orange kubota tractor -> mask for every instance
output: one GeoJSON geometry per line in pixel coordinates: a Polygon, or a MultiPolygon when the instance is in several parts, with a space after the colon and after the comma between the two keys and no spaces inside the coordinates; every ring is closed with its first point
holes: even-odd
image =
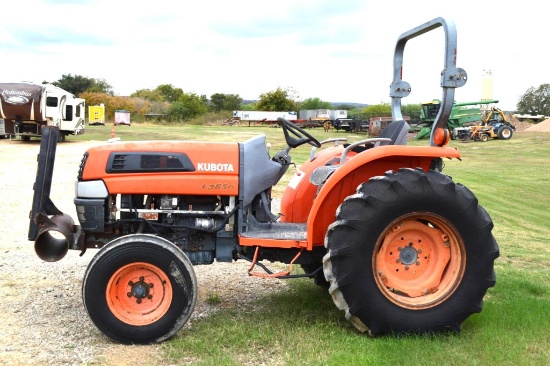
{"type": "Polygon", "coordinates": [[[460,159],[459,150],[444,146],[450,141],[446,123],[453,104],[455,89],[466,83],[466,71],[456,67],[456,31],[453,23],[440,17],[400,35],[396,47],[391,88],[393,122],[386,127],[380,137],[347,144],[334,139],[321,142],[301,128],[284,119],[278,119],[288,147],[270,157],[263,134],[243,142],[212,143],[188,141],[115,142],[86,150],[77,175],[75,204],[79,224],[58,209],[49,198],[51,186],[58,130],[52,126],[43,129],[28,239],[35,242],[36,254],[45,261],[59,261],[70,249],[84,252],[88,248],[99,248],[85,272],[82,288],[83,303],[92,321],[104,334],[121,343],[151,343],[163,341],[176,333],[188,321],[197,300],[197,282],[192,265],[247,260],[251,262],[249,274],[258,275],[255,265],[264,269],[263,276],[280,278],[309,277],[327,288],[336,305],[359,330],[373,336],[386,333],[460,331],[462,322],[471,314],[481,311],[484,295],[495,283],[493,263],[500,253],[492,232],[493,222],[469,189],[442,173],[443,159],[460,159]],[[407,41],[440,26],[445,29],[445,67],[442,73],[443,100],[431,133],[430,146],[406,146],[408,127],[401,114],[401,98],[410,94],[410,84],[401,80],[403,53],[407,41]],[[283,195],[279,216],[271,212],[272,188],[292,165],[291,150],[305,144],[313,145],[310,158],[297,169],[283,195]],[[269,271],[265,260],[301,265],[305,273],[269,271]]]}

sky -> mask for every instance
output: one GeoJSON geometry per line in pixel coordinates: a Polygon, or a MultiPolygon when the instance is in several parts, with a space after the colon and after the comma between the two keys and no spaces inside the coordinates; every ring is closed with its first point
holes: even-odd
{"type": "MultiPolygon", "coordinates": [[[[465,0],[461,1],[281,0],[273,1],[249,0],[206,0],[196,1],[174,0],[27,0],[3,2],[0,26],[0,82],[30,81],[39,83],[59,80],[65,73],[104,80],[113,87],[115,95],[129,95],[139,89],[153,89],[162,84],[171,84],[185,92],[209,96],[215,93],[237,94],[245,100],[259,99],[260,95],[280,88],[288,90],[299,100],[315,98],[331,102],[375,104],[390,102],[390,85],[393,79],[393,60],[396,42],[401,34],[439,16],[454,22],[457,30],[457,67],[465,69],[468,75],[467,84],[455,90],[455,100],[459,102],[481,101],[484,80],[492,81],[492,98],[500,101],[497,106],[506,111],[514,111],[519,98],[530,88],[550,83],[549,59],[550,51],[546,41],[549,21],[540,1],[528,0],[513,2],[465,0]]],[[[410,96],[402,99],[402,104],[414,104],[441,98],[440,74],[444,66],[444,33],[442,27],[408,41],[404,53],[402,79],[411,85],[410,96]]]]}

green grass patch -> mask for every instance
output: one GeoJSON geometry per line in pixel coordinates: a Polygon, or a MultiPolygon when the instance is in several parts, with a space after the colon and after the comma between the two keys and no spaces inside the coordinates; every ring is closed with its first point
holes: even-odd
{"type": "MultiPolygon", "coordinates": [[[[497,284],[487,292],[482,313],[473,315],[464,322],[462,332],[458,334],[387,336],[371,339],[357,332],[336,308],[326,290],[305,279],[289,280],[289,289],[279,294],[264,293],[252,311],[220,305],[212,315],[194,321],[192,326],[181,331],[173,338],[160,346],[167,364],[226,365],[521,365],[550,365],[550,316],[550,190],[550,134],[518,132],[508,141],[469,142],[451,141],[450,145],[461,150],[462,160],[446,160],[444,172],[472,190],[493,219],[495,236],[500,248],[500,256],[495,263],[497,284]]],[[[207,141],[242,141],[259,133],[265,134],[273,152],[286,146],[281,129],[264,126],[161,126],[138,124],[130,126],[116,126],[115,134],[123,140],[184,139],[207,141]]],[[[105,140],[110,137],[110,126],[88,127],[85,135],[75,138],[105,140]]],[[[348,137],[352,142],[364,137],[341,132],[326,132],[319,128],[307,130],[320,140],[332,137],[348,137]]],[[[310,148],[303,146],[291,151],[293,160],[299,164],[309,157],[310,148]]],[[[291,167],[274,195],[281,195],[288,178],[295,170],[291,167]]],[[[215,308],[219,299],[212,293],[209,302],[215,308]]],[[[425,141],[412,141],[410,145],[428,145],[425,141]]]]}

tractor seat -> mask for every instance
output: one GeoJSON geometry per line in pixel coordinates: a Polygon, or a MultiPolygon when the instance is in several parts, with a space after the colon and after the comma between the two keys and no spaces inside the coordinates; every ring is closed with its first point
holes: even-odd
{"type": "MultiPolygon", "coordinates": [[[[391,145],[407,145],[407,137],[410,127],[406,121],[402,120],[398,120],[390,123],[383,129],[379,137],[382,138],[390,138],[392,143],[384,143],[391,145]]],[[[380,143],[376,143],[375,146],[380,146],[380,143]]]]}
{"type": "MultiPolygon", "coordinates": [[[[410,127],[406,121],[402,120],[398,120],[390,123],[383,130],[378,138],[372,140],[374,141],[365,140],[359,145],[352,148],[351,151],[358,153],[374,147],[385,145],[406,145],[408,132],[410,127]],[[390,139],[390,141],[378,141],[382,138],[390,139]]],[[[331,164],[329,165],[321,166],[314,170],[310,176],[310,182],[314,185],[319,186],[325,182],[328,178],[341,164],[331,164]]],[[[350,146],[349,144],[343,146],[346,147],[350,146]]]]}

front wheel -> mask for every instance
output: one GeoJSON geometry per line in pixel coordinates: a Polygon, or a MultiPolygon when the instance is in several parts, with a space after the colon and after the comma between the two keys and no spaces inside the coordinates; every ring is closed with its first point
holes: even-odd
{"type": "Polygon", "coordinates": [[[498,129],[497,134],[500,139],[507,140],[511,139],[513,134],[513,131],[511,127],[504,125],[506,126],[502,126],[498,129]]]}
{"type": "Polygon", "coordinates": [[[123,343],[146,344],[160,342],[170,337],[180,330],[192,314],[197,298],[197,281],[190,261],[181,250],[169,241],[152,235],[137,234],[122,237],[114,240],[100,250],[92,260],[85,273],[82,290],[83,300],[87,311],[94,324],[106,335],[116,341],[123,343]]]}
{"type": "Polygon", "coordinates": [[[335,304],[358,329],[373,336],[393,332],[435,332],[447,330],[459,331],[462,323],[470,314],[481,311],[483,298],[488,288],[495,285],[493,263],[499,253],[497,244],[491,233],[493,223],[486,211],[480,206],[471,191],[439,172],[407,169],[400,169],[397,173],[389,172],[360,186],[356,194],[346,198],[338,210],[337,221],[330,226],[325,240],[328,251],[324,258],[324,272],[335,304]]]}

